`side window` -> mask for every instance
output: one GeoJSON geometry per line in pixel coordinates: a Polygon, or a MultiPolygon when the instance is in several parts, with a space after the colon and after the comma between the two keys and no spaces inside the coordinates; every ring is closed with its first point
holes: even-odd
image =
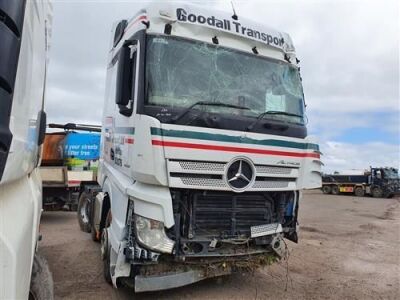
{"type": "Polygon", "coordinates": [[[133,107],[136,90],[136,85],[135,78],[136,80],[137,50],[137,41],[126,41],[131,44],[124,44],[119,51],[117,61],[117,72],[115,88],[116,88],[115,95],[115,102],[118,106],[120,114],[127,116],[131,116],[133,111],[133,107]]]}
{"type": "Polygon", "coordinates": [[[111,103],[115,102],[116,88],[117,67],[117,66],[118,65],[115,65],[111,67],[109,71],[110,73],[109,89],[108,96],[108,101],[112,101],[111,103]]]}
{"type": "Polygon", "coordinates": [[[132,90],[131,94],[132,106],[134,103],[136,91],[136,75],[137,69],[136,71],[137,61],[137,48],[135,47],[132,51],[132,74],[131,76],[132,90]]]}

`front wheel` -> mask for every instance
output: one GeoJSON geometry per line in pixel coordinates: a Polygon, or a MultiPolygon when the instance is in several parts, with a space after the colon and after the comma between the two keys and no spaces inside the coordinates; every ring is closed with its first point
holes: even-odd
{"type": "Polygon", "coordinates": [[[107,283],[112,284],[111,270],[110,265],[110,256],[111,248],[108,241],[108,234],[107,229],[104,229],[102,234],[101,245],[101,252],[103,263],[103,276],[107,283]]]}
{"type": "Polygon", "coordinates": [[[364,191],[363,187],[359,187],[361,186],[357,187],[354,190],[354,192],[355,196],[359,197],[363,197],[365,195],[365,191],[364,191]]]}
{"type": "Polygon", "coordinates": [[[31,281],[29,293],[29,300],[50,300],[54,299],[53,290],[53,279],[46,260],[38,254],[36,254],[33,261],[31,281]]]}
{"type": "Polygon", "coordinates": [[[108,229],[111,224],[111,210],[110,210],[107,215],[105,226],[106,227],[102,230],[101,241],[101,253],[103,261],[103,274],[104,278],[108,283],[112,284],[111,269],[111,257],[110,259],[111,251],[111,247],[109,243],[108,234],[108,229]]]}
{"type": "Polygon", "coordinates": [[[81,230],[84,232],[90,233],[91,232],[90,219],[90,196],[87,192],[83,192],[80,196],[78,202],[77,214],[78,218],[79,225],[81,230]]]}
{"type": "Polygon", "coordinates": [[[381,188],[377,187],[376,187],[372,189],[372,196],[375,198],[382,198],[383,194],[383,192],[381,188]]]}

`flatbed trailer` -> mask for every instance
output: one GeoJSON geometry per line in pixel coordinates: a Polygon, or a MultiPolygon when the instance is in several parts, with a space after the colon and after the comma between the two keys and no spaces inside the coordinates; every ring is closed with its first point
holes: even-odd
{"type": "Polygon", "coordinates": [[[98,151],[100,140],[100,136],[96,132],[100,131],[100,128],[92,125],[78,125],[70,123],[65,125],[49,124],[49,128],[59,128],[64,130],[60,132],[47,133],[45,137],[42,163],[39,170],[42,178],[43,194],[43,206],[45,210],[69,210],[76,211],[78,206],[78,200],[86,185],[89,185],[97,182],[98,151]],[[82,133],[76,131],[88,131],[91,133],[82,133]]]}

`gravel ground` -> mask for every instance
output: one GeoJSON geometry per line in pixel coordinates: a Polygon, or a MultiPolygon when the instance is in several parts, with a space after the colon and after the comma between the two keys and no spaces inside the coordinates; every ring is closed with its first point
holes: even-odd
{"type": "Polygon", "coordinates": [[[40,250],[47,259],[53,274],[56,299],[231,299],[396,299],[400,299],[400,199],[379,199],[324,195],[317,191],[305,193],[300,209],[300,239],[299,244],[288,242],[290,256],[288,260],[259,270],[253,274],[237,274],[216,279],[210,279],[185,287],[162,292],[139,294],[134,297],[130,289],[115,290],[103,280],[99,244],[92,242],[89,234],[80,232],[75,213],[67,212],[47,212],[43,214],[41,229],[44,238],[40,244],[40,250]]]}

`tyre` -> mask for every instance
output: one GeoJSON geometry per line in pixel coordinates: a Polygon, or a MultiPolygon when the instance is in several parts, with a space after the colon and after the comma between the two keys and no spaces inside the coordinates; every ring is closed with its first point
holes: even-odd
{"type": "Polygon", "coordinates": [[[363,197],[365,195],[365,191],[363,187],[359,186],[355,188],[354,191],[355,196],[359,197],[363,197]]]}
{"type": "Polygon", "coordinates": [[[340,191],[339,192],[339,187],[337,185],[333,185],[331,188],[331,191],[333,195],[339,195],[340,191]]]}
{"type": "Polygon", "coordinates": [[[110,267],[110,257],[111,247],[107,245],[106,257],[103,260],[103,276],[106,282],[110,284],[112,284],[111,270],[110,267]]]}
{"type": "Polygon", "coordinates": [[[383,192],[381,188],[377,187],[376,187],[372,189],[372,196],[375,198],[381,198],[383,196],[383,192]]]}
{"type": "Polygon", "coordinates": [[[322,188],[322,190],[324,194],[329,194],[333,191],[332,190],[331,186],[328,185],[324,185],[322,188]]]}
{"type": "Polygon", "coordinates": [[[78,218],[79,225],[81,230],[84,232],[90,233],[92,230],[91,231],[90,218],[91,214],[90,207],[90,196],[87,192],[83,192],[80,196],[78,202],[77,214],[78,218]]]}
{"type": "Polygon", "coordinates": [[[34,257],[34,261],[33,261],[31,281],[29,295],[29,300],[50,300],[54,299],[53,288],[53,279],[46,260],[41,256],[37,253],[34,257]]]}
{"type": "Polygon", "coordinates": [[[110,284],[112,284],[111,270],[110,265],[111,246],[109,245],[108,236],[108,230],[107,230],[111,223],[111,212],[109,211],[107,215],[107,217],[105,227],[102,232],[101,243],[101,250],[103,262],[103,275],[105,280],[110,284]]]}

